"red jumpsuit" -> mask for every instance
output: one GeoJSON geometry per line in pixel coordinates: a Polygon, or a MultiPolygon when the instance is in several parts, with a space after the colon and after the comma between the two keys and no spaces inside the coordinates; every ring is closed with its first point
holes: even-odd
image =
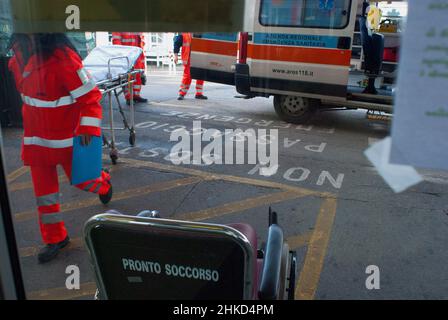
{"type": "MultiPolygon", "coordinates": [[[[69,48],[55,50],[51,57],[45,60],[40,59],[37,55],[31,56],[28,62],[24,67],[19,51],[10,61],[9,67],[14,76],[18,90],[21,94],[23,103],[22,110],[23,117],[24,135],[22,143],[22,159],[25,166],[30,166],[39,215],[41,233],[44,243],[51,244],[63,241],[68,235],[60,211],[60,198],[57,169],[57,165],[62,165],[69,180],[71,176],[73,140],[74,136],[85,134],[96,136],[101,136],[101,127],[102,109],[100,104],[101,94],[88,73],[83,67],[82,62],[78,55],[69,48]]],[[[77,188],[94,193],[105,194],[109,191],[109,175],[103,172],[100,178],[77,185],[77,188]]]]}
{"type": "MultiPolygon", "coordinates": [[[[120,32],[112,32],[112,44],[117,45],[134,46],[142,48],[143,52],[141,56],[138,59],[134,66],[134,70],[145,71],[146,60],[144,52],[145,46],[144,36],[142,33],[120,32]]],[[[140,97],[142,86],[142,82],[141,75],[139,72],[136,76],[136,80],[133,84],[133,89],[135,99],[136,98],[140,97]]],[[[125,90],[125,96],[126,100],[130,100],[130,94],[129,90],[125,90]]]]}
{"type": "MultiPolygon", "coordinates": [[[[190,59],[191,55],[191,51],[192,33],[182,33],[182,59],[184,70],[182,81],[180,88],[179,95],[184,96],[188,93],[192,80],[190,70],[191,63],[190,59]]],[[[196,80],[196,95],[200,97],[203,93],[204,80],[196,80]]]]}

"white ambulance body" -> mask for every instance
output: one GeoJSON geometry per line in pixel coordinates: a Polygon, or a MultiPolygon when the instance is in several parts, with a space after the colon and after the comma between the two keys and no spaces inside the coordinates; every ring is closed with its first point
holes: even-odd
{"type": "Polygon", "coordinates": [[[237,91],[247,97],[274,96],[274,106],[277,113],[283,120],[295,123],[301,123],[309,120],[316,110],[323,107],[363,108],[369,110],[392,113],[393,97],[393,74],[381,70],[384,46],[384,36],[378,32],[373,34],[367,28],[363,29],[368,2],[361,0],[248,0],[246,4],[246,28],[251,31],[237,34],[194,34],[192,47],[191,68],[193,78],[236,86],[237,91]],[[370,80],[368,88],[359,85],[367,76],[370,80]],[[359,64],[353,62],[355,54],[359,54],[359,64]]]}

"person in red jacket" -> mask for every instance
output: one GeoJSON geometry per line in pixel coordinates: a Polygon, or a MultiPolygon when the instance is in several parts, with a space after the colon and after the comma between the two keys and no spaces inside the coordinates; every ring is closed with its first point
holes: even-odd
{"type": "MultiPolygon", "coordinates": [[[[79,54],[64,34],[17,34],[12,37],[11,47],[14,53],[9,63],[9,67],[12,72],[23,103],[22,109],[24,133],[22,144],[22,158],[24,165],[30,167],[38,209],[41,235],[46,246],[41,249],[38,255],[39,262],[43,263],[52,260],[70,241],[60,211],[60,199],[57,166],[61,165],[70,181],[71,175],[74,136],[81,136],[83,144],[88,145],[91,141],[92,136],[101,136],[102,108],[100,104],[101,93],[83,66],[79,54]]],[[[85,191],[98,194],[102,203],[106,204],[112,199],[112,187],[109,174],[103,170],[101,177],[75,186],[85,191]]]]}
{"type": "MultiPolygon", "coordinates": [[[[142,85],[146,85],[146,77],[144,73],[146,64],[146,60],[144,52],[145,48],[145,44],[144,37],[143,33],[119,32],[112,32],[112,44],[115,45],[133,46],[142,48],[143,52],[134,65],[134,69],[143,72],[136,75],[136,80],[133,84],[133,92],[134,96],[133,101],[139,103],[145,103],[149,100],[141,97],[141,93],[142,85]]],[[[128,106],[130,103],[130,94],[129,90],[125,90],[125,96],[128,106]]]]}
{"type": "MultiPolygon", "coordinates": [[[[174,42],[174,54],[175,52],[174,61],[176,65],[178,62],[178,55],[181,47],[182,49],[182,59],[184,70],[181,86],[180,87],[178,100],[183,100],[188,92],[192,81],[190,70],[191,45],[192,39],[192,33],[181,33],[175,37],[174,42]]],[[[204,100],[209,99],[203,94],[204,80],[196,80],[196,93],[195,98],[204,100]]]]}

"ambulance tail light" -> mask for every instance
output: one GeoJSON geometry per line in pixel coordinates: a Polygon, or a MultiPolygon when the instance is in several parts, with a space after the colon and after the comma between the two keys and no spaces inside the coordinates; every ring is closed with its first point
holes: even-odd
{"type": "Polygon", "coordinates": [[[248,43],[249,36],[247,32],[241,32],[240,35],[238,53],[238,63],[242,64],[246,64],[247,63],[248,43]]]}

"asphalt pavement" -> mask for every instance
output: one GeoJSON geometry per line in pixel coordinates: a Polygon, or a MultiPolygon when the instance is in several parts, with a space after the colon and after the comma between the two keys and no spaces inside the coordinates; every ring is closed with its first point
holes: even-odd
{"type": "MultiPolygon", "coordinates": [[[[424,171],[425,182],[396,195],[386,184],[363,154],[369,145],[389,135],[390,123],[367,120],[365,111],[360,110],[320,112],[308,125],[292,125],[280,121],[274,111],[272,98],[238,99],[234,87],[205,83],[205,93],[210,100],[194,100],[194,84],[186,100],[176,101],[181,74],[174,75],[162,70],[151,70],[142,94],[150,103],[136,105],[136,145],[131,147],[127,130],[116,130],[116,138],[119,157],[117,166],[111,164],[108,148],[104,147],[104,166],[111,169],[115,195],[113,201],[105,208],[96,197],[72,188],[60,172],[64,216],[72,241],[68,248],[63,250],[55,261],[45,265],[38,265],[36,254],[41,244],[32,186],[28,169],[21,166],[20,157],[20,129],[5,129],[3,134],[10,193],[17,237],[28,296],[33,299],[91,299],[96,288],[92,269],[82,241],[82,227],[89,217],[113,209],[132,215],[146,209],[159,210],[161,217],[218,223],[247,222],[255,228],[260,242],[266,241],[269,205],[277,212],[289,245],[298,252],[299,273],[295,295],[296,299],[448,299],[448,249],[448,173],[424,171]],[[181,128],[191,132],[191,138],[202,133],[192,131],[194,121],[199,121],[202,128],[217,130],[224,141],[226,130],[253,129],[259,142],[272,147],[273,138],[278,146],[278,168],[263,176],[256,164],[175,164],[172,157],[173,149],[178,142],[172,138],[181,128]],[[80,268],[81,290],[65,289],[66,267],[74,264],[80,268]],[[371,274],[366,272],[369,266],[378,266],[380,288],[369,290],[365,284],[371,274]]],[[[121,127],[121,118],[114,103],[114,124],[121,127]]],[[[108,112],[105,106],[103,125],[108,125],[108,112]]],[[[125,114],[129,117],[129,109],[125,106],[125,114]]]]}

